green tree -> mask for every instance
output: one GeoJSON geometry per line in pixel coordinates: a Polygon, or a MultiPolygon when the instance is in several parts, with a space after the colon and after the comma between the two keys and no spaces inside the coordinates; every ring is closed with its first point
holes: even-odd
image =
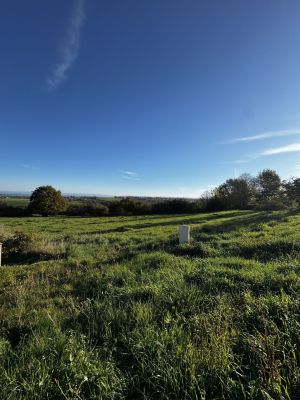
{"type": "Polygon", "coordinates": [[[216,189],[216,195],[225,205],[227,209],[237,208],[242,209],[247,208],[254,192],[253,180],[250,175],[245,174],[237,178],[227,180],[216,189]]]}
{"type": "Polygon", "coordinates": [[[64,210],[66,206],[65,200],[61,194],[61,192],[48,185],[49,186],[41,186],[34,190],[30,198],[30,202],[28,207],[30,212],[34,214],[40,214],[46,216],[55,215],[64,210]]]}
{"type": "Polygon", "coordinates": [[[283,186],[284,186],[285,193],[287,198],[290,203],[295,202],[299,205],[300,203],[300,178],[292,178],[288,181],[284,182],[283,186]]]}
{"type": "Polygon", "coordinates": [[[269,200],[277,198],[279,198],[281,193],[281,180],[279,176],[276,171],[269,169],[265,169],[259,173],[256,179],[257,185],[258,195],[258,199],[263,200],[269,200]]]}

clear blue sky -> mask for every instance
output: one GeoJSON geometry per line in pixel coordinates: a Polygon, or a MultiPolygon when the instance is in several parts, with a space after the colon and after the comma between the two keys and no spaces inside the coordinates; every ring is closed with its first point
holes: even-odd
{"type": "Polygon", "coordinates": [[[202,191],[242,172],[256,173],[266,167],[277,169],[283,178],[300,175],[300,0],[184,0],[2,0],[0,17],[0,86],[1,100],[0,109],[1,165],[0,190],[31,190],[42,184],[51,184],[65,192],[130,195],[199,196],[202,191]]]}

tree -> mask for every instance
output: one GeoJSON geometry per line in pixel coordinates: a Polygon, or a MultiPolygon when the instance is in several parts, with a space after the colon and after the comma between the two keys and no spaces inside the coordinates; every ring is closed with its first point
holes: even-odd
{"type": "Polygon", "coordinates": [[[203,211],[207,212],[222,211],[226,209],[226,205],[223,198],[222,200],[218,195],[218,188],[217,188],[213,190],[208,190],[203,193],[200,198],[200,209],[203,211]]]}
{"type": "Polygon", "coordinates": [[[256,179],[257,185],[258,194],[258,198],[261,200],[266,200],[275,199],[275,198],[280,196],[281,186],[281,180],[279,176],[276,171],[269,169],[265,169],[259,173],[256,179]]]}
{"type": "Polygon", "coordinates": [[[286,196],[289,202],[296,202],[299,206],[300,202],[300,178],[291,178],[291,179],[283,184],[286,196]]]}
{"type": "Polygon", "coordinates": [[[34,214],[40,214],[44,216],[56,215],[64,210],[66,206],[65,200],[61,194],[61,192],[55,189],[51,186],[41,186],[35,189],[30,198],[30,202],[28,207],[30,212],[34,214]]]}
{"type": "Polygon", "coordinates": [[[237,208],[242,209],[247,208],[254,192],[253,179],[248,175],[244,174],[238,178],[225,180],[225,182],[216,189],[216,195],[225,205],[227,209],[237,208]]]}

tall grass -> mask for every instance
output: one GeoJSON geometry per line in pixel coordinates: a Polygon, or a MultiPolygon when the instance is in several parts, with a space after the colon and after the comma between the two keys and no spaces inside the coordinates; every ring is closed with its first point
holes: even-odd
{"type": "Polygon", "coordinates": [[[169,216],[98,218],[44,218],[0,219],[7,236],[14,235],[15,230],[26,232],[25,237],[36,238],[23,246],[23,250],[7,259],[0,276],[0,398],[7,399],[272,399],[299,399],[300,387],[300,247],[300,216],[286,212],[263,213],[242,211],[188,216],[169,216]],[[192,243],[181,246],[177,244],[177,226],[188,222],[192,227],[192,243]],[[45,243],[48,257],[29,258],[28,254],[33,248],[42,250],[45,243]]]}

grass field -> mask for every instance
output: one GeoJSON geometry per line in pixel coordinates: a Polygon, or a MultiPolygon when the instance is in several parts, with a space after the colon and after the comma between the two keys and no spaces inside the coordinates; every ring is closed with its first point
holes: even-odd
{"type": "MultiPolygon", "coordinates": [[[[0,197],[0,204],[6,205],[12,207],[17,207],[24,208],[24,209],[28,206],[30,201],[29,197],[0,197]]],[[[80,206],[86,203],[88,203],[89,199],[90,198],[83,198],[79,197],[77,198],[67,199],[67,206],[70,206],[75,205],[80,206]]],[[[98,203],[99,202],[103,201],[104,203],[108,201],[117,201],[117,198],[113,197],[109,198],[110,197],[106,197],[100,198],[101,197],[97,198],[98,203]]],[[[90,201],[94,201],[93,197],[90,201]]]]}
{"type": "Polygon", "coordinates": [[[20,400],[47,399],[174,399],[178,400],[207,399],[300,399],[300,215],[288,211],[275,212],[231,211],[226,212],[185,216],[168,216],[89,218],[0,218],[0,236],[5,243],[14,243],[14,230],[28,232],[18,251],[4,252],[0,278],[0,399],[20,400]],[[190,223],[193,240],[190,245],[177,245],[178,226],[183,223],[190,223]]]}
{"type": "Polygon", "coordinates": [[[25,208],[28,206],[29,202],[29,198],[24,197],[11,197],[3,198],[5,197],[1,198],[0,199],[0,204],[4,204],[8,206],[15,207],[25,208]]]}

